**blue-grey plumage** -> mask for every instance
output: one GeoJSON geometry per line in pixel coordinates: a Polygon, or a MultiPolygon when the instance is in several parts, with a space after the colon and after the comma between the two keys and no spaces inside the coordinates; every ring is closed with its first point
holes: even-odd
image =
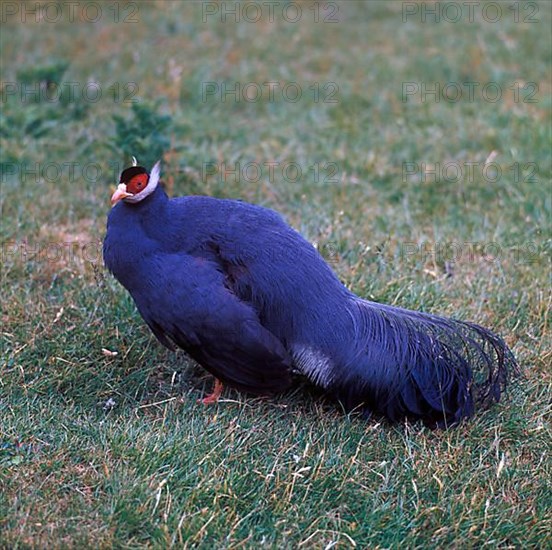
{"type": "Polygon", "coordinates": [[[430,426],[450,426],[473,414],[475,405],[498,401],[509,376],[519,370],[512,353],[499,337],[477,325],[363,300],[345,288],[313,246],[272,210],[239,201],[198,196],[169,199],[158,182],[160,169],[156,164],[150,177],[142,167],[129,168],[122,175],[116,204],[110,212],[104,247],[105,264],[132,296],[142,316],[161,343],[170,348],[178,346],[224,383],[251,393],[263,394],[285,390],[293,383],[292,370],[301,373],[351,410],[386,416],[389,420],[420,419],[430,426]]]}

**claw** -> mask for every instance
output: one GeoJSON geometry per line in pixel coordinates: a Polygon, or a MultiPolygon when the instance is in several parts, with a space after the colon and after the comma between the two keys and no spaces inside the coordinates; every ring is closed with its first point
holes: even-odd
{"type": "Polygon", "coordinates": [[[215,383],[214,387],[213,392],[202,399],[200,399],[197,401],[205,405],[209,405],[217,402],[222,394],[223,386],[222,382],[215,378],[215,383]]]}

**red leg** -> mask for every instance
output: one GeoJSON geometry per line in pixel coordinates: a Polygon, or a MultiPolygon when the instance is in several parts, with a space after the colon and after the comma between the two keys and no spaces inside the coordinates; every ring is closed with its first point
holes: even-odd
{"type": "Polygon", "coordinates": [[[215,378],[215,383],[214,388],[212,393],[208,395],[204,398],[199,400],[198,401],[205,405],[209,405],[217,402],[222,394],[223,386],[222,382],[215,378]]]}

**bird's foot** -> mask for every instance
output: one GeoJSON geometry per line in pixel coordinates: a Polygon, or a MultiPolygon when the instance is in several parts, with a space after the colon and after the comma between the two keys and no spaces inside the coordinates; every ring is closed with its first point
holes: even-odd
{"type": "Polygon", "coordinates": [[[213,392],[202,399],[200,399],[197,401],[205,405],[209,405],[217,402],[222,394],[223,386],[222,382],[216,378],[214,387],[213,392]]]}

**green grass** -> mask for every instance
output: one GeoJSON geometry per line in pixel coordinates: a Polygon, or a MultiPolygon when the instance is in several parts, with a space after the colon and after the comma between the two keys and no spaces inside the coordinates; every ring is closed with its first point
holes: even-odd
{"type": "Polygon", "coordinates": [[[2,364],[0,374],[0,548],[158,547],[247,548],[312,548],[543,547],[552,527],[550,440],[550,245],[551,241],[550,82],[551,11],[549,2],[537,2],[539,23],[515,23],[506,3],[500,23],[402,23],[401,2],[341,2],[338,24],[314,23],[306,2],[301,22],[222,23],[216,16],[203,23],[200,3],[139,2],[138,23],[115,24],[107,5],[99,23],[8,21],[0,34],[4,93],[7,83],[76,83],[98,82],[103,92],[101,100],[22,102],[19,95],[3,95],[0,136],[2,179],[2,364]],[[165,179],[172,195],[197,193],[240,198],[275,208],[322,250],[344,282],[362,297],[480,322],[504,336],[523,366],[525,378],[516,382],[504,401],[454,430],[432,432],[418,425],[391,426],[347,416],[308,386],[270,399],[255,399],[227,389],[220,404],[207,408],[196,403],[213,381],[183,355],[165,351],[148,332],[126,293],[103,268],[99,251],[116,170],[134,154],[148,164],[163,152],[165,179]],[[498,82],[505,96],[500,102],[401,102],[402,82],[498,82]],[[304,93],[300,101],[201,101],[202,82],[261,83],[272,80],[300,83],[304,93]],[[478,172],[455,183],[403,177],[403,163],[484,162],[493,150],[503,177],[490,183],[478,172]],[[271,182],[266,171],[258,183],[201,175],[205,162],[268,162],[298,162],[304,174],[297,182],[287,181],[277,169],[271,182]],[[537,103],[514,102],[508,87],[516,81],[538,83],[537,103]],[[313,102],[309,85],[336,83],[338,103],[313,102]],[[314,164],[337,163],[339,183],[313,181],[314,164]],[[131,81],[137,84],[136,107],[112,95],[131,81]],[[46,164],[77,163],[73,179],[66,167],[57,178],[44,173],[46,164]],[[535,162],[539,173],[531,181],[525,168],[517,179],[511,166],[535,162]],[[98,178],[82,174],[89,163],[102,170],[98,178]],[[458,255],[431,253],[454,244],[458,255]],[[20,173],[37,164],[39,176],[20,173]]]}

